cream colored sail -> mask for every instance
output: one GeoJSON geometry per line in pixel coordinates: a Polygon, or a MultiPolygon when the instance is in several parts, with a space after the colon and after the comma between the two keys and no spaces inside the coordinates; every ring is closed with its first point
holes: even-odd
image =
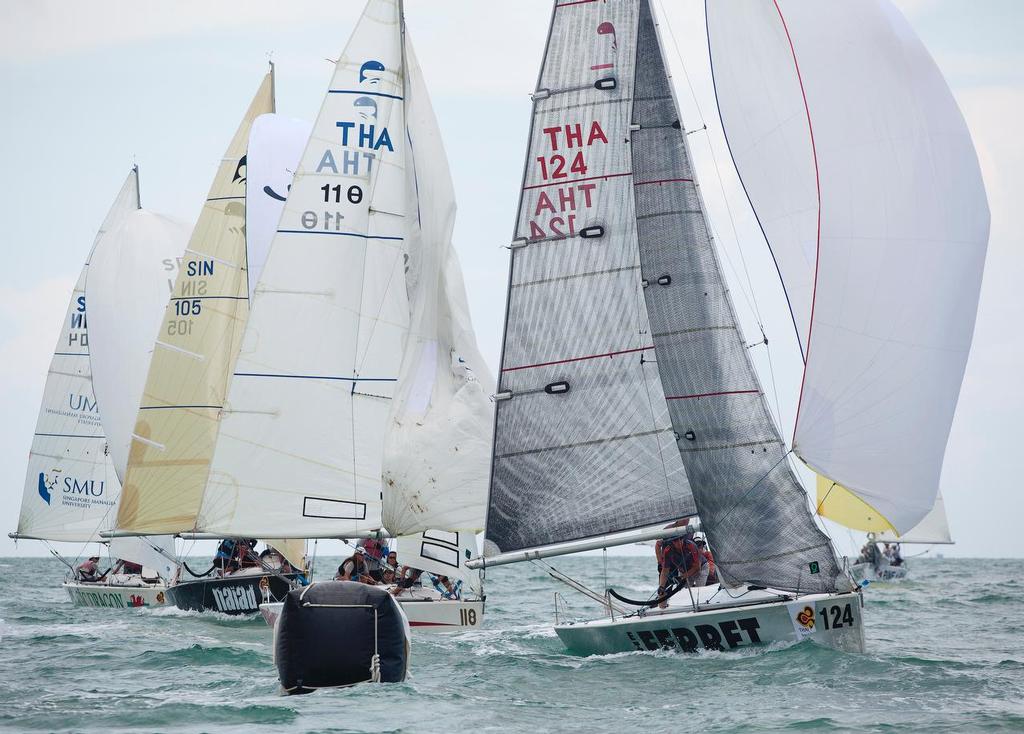
{"type": "Polygon", "coordinates": [[[404,274],[405,156],[407,141],[402,108],[403,80],[399,11],[397,0],[371,0],[339,60],[299,166],[262,274],[252,296],[252,310],[226,404],[198,526],[203,532],[251,537],[357,536],[381,527],[381,458],[385,427],[409,318],[404,274]]]}
{"type": "Polygon", "coordinates": [[[158,333],[153,356],[133,435],[117,524],[121,530],[142,533],[176,532],[193,528],[209,472],[222,406],[248,313],[245,228],[246,150],[251,125],[259,115],[273,111],[272,75],[265,76],[221,162],[181,264],[179,276],[158,333]]]}
{"type": "MultiPolygon", "coordinates": [[[[16,537],[82,542],[98,540],[98,532],[112,527],[120,486],[106,447],[106,441],[98,405],[93,390],[85,289],[89,263],[87,259],[73,291],[49,370],[30,452],[16,537]]],[[[105,233],[118,225],[126,216],[139,209],[137,169],[133,169],[123,184],[94,241],[90,254],[105,233]]]]}

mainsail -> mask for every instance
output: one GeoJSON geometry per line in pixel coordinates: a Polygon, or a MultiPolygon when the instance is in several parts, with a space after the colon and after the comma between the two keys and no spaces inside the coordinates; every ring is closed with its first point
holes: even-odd
{"type": "Polygon", "coordinates": [[[840,570],[827,537],[815,527],[805,495],[788,462],[786,447],[773,423],[736,319],[708,228],[648,0],[617,3],[556,3],[538,92],[511,268],[510,291],[497,408],[494,462],[485,554],[650,525],[697,512],[715,554],[721,580],[729,585],[750,582],[801,591],[833,591],[840,570]]]}
{"type": "Polygon", "coordinates": [[[167,307],[170,288],[189,237],[190,228],[179,221],[140,209],[125,216],[122,221],[99,239],[90,260],[86,289],[89,312],[89,347],[95,394],[99,403],[110,455],[119,478],[123,478],[126,470],[131,439],[153,350],[153,333],[167,307]]]}
{"type": "Polygon", "coordinates": [[[537,88],[519,210],[512,244],[506,322],[496,405],[494,450],[485,553],[507,552],[661,523],[694,513],[695,505],[675,440],[658,366],[641,281],[629,140],[636,68],[639,2],[556,4],[537,88]]]}
{"type": "MultiPolygon", "coordinates": [[[[82,542],[98,540],[98,532],[112,527],[120,486],[106,448],[106,440],[92,383],[85,290],[89,261],[88,257],[73,292],[49,369],[29,459],[16,537],[82,542]]],[[[138,171],[134,168],[123,184],[94,241],[93,248],[103,235],[140,207],[138,193],[138,171]]]]}
{"type": "Polygon", "coordinates": [[[140,533],[177,532],[193,528],[208,477],[221,410],[248,312],[245,235],[246,151],[250,127],[259,115],[273,111],[272,74],[265,76],[221,162],[191,238],[160,327],[134,431],[117,523],[119,530],[140,533]]]}
{"type": "Polygon", "coordinates": [[[339,61],[296,174],[261,277],[252,296],[252,310],[225,405],[208,485],[197,524],[204,531],[229,535],[282,537],[355,536],[381,528],[381,449],[409,318],[404,273],[405,162],[407,142],[402,103],[404,83],[399,4],[395,0],[370,1],[339,61]]]}
{"type": "Polygon", "coordinates": [[[897,532],[909,531],[932,509],[938,489],[943,457],[972,338],[988,238],[989,214],[978,162],[967,126],[943,77],[912,28],[888,0],[836,3],[807,0],[717,0],[707,3],[708,35],[720,112],[737,169],[779,268],[806,363],[792,450],[815,471],[851,491],[897,532]]]}

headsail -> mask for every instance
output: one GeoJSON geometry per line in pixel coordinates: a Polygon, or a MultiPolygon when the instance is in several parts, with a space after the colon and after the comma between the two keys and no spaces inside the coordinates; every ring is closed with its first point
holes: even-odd
{"type": "Polygon", "coordinates": [[[675,441],[656,360],[641,282],[629,144],[639,2],[555,4],[546,53],[535,93],[529,145],[511,256],[507,313],[497,397],[493,463],[485,547],[485,555],[597,536],[669,521],[696,511],[675,441]]]}
{"type": "MultiPolygon", "coordinates": [[[[99,531],[112,527],[120,486],[106,448],[106,441],[92,384],[85,289],[89,262],[88,258],[73,291],[48,374],[29,458],[17,534],[21,537],[83,542],[97,540],[99,531]]],[[[139,206],[137,169],[132,169],[98,232],[93,245],[139,206]]]]}
{"type": "Polygon", "coordinates": [[[301,156],[310,136],[311,126],[308,121],[289,118],[273,112],[257,117],[251,128],[247,150],[246,185],[246,254],[248,291],[250,295],[254,292],[268,253],[301,156]]]}
{"type": "Polygon", "coordinates": [[[546,63],[537,95],[519,234],[529,226],[530,240],[515,248],[499,399],[488,542],[537,532],[523,525],[533,522],[555,529],[554,541],[571,540],[578,527],[602,522],[606,531],[639,527],[697,511],[714,552],[719,574],[725,583],[755,582],[782,589],[833,590],[840,570],[828,540],[815,526],[803,492],[787,461],[787,452],[768,411],[728,294],[710,236],[648,0],[625,3],[556,3],[546,63]],[[550,456],[561,448],[508,450],[509,439],[573,436],[580,426],[604,429],[638,416],[655,421],[658,453],[627,433],[584,443],[585,454],[562,456],[545,471],[525,472],[515,485],[502,473],[526,456],[550,456]],[[625,336],[630,325],[641,346],[621,351],[593,343],[582,358],[519,352],[573,344],[616,328],[625,336]],[[562,231],[550,227],[555,218],[564,216],[554,198],[540,199],[538,192],[552,191],[564,208],[591,186],[571,211],[577,218],[562,231]],[[555,60],[565,69],[562,79],[548,76],[555,60]],[[609,523],[607,497],[615,498],[618,510],[609,523]],[[618,474],[619,466],[634,468],[638,476],[618,474]],[[537,517],[536,504],[554,518],[537,517]]]}
{"type": "Polygon", "coordinates": [[[406,198],[410,202],[404,235],[408,260],[406,271],[411,321],[384,444],[383,473],[384,485],[383,523],[391,534],[399,536],[437,528],[460,529],[470,537],[484,528],[492,425],[490,401],[494,383],[476,344],[457,256],[451,242],[456,210],[454,190],[441,137],[411,41],[406,34],[406,72],[405,103],[410,151],[406,168],[406,198]]]}
{"type": "Polygon", "coordinates": [[[140,209],[125,216],[122,221],[99,239],[90,260],[86,291],[89,308],[89,344],[95,394],[99,402],[110,454],[118,477],[123,479],[127,465],[131,439],[153,351],[153,335],[167,307],[169,296],[191,229],[179,221],[140,209]]]}
{"type": "Polygon", "coordinates": [[[206,483],[224,397],[248,311],[245,238],[246,147],[252,122],[261,114],[273,111],[272,76],[267,74],[231,142],[220,165],[190,241],[159,332],[134,432],[117,524],[121,530],[143,533],[176,532],[193,528],[206,483]]]}
{"type": "Polygon", "coordinates": [[[941,73],[909,25],[888,0],[832,4],[803,0],[717,0],[707,3],[708,32],[719,107],[735,163],[776,260],[789,297],[806,365],[793,444],[795,453],[815,471],[848,488],[900,532],[908,531],[930,511],[936,496],[945,448],[972,338],[988,236],[989,213],[977,159],[966,124],[941,73]]]}
{"type": "Polygon", "coordinates": [[[261,277],[252,297],[253,306],[226,404],[198,527],[209,532],[269,537],[357,536],[381,528],[381,449],[408,322],[408,305],[404,277],[404,190],[406,137],[402,101],[404,84],[398,0],[371,0],[338,63],[296,175],[261,277]]]}
{"type": "Polygon", "coordinates": [[[953,543],[944,506],[944,501],[940,491],[932,509],[918,525],[903,534],[897,533],[883,516],[854,493],[837,484],[819,476],[817,484],[817,514],[848,528],[873,533],[879,542],[892,542],[949,544],[953,543]]]}

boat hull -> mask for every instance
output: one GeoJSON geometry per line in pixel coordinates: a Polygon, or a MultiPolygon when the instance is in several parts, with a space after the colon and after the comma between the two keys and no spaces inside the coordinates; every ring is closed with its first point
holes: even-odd
{"type": "Polygon", "coordinates": [[[269,584],[269,593],[272,598],[282,598],[287,594],[291,587],[287,580],[294,581],[297,575],[291,574],[284,577],[276,574],[243,574],[219,578],[210,578],[190,580],[171,585],[167,589],[168,601],[180,609],[190,611],[214,611],[231,615],[245,615],[258,613],[260,604],[264,598],[264,588],[260,586],[269,584]]]}
{"type": "MultiPolygon", "coordinates": [[[[399,597],[398,601],[407,618],[410,627],[418,630],[433,631],[444,631],[479,628],[483,624],[484,601],[440,600],[403,600],[399,597]]],[[[261,604],[259,608],[261,614],[269,626],[274,626],[281,612],[283,602],[261,604]]]]}
{"type": "Polygon", "coordinates": [[[110,608],[133,608],[162,606],[167,603],[167,587],[163,584],[150,584],[130,585],[77,582],[71,581],[62,584],[72,603],[76,606],[110,608]]]}
{"type": "Polygon", "coordinates": [[[703,649],[726,650],[755,645],[811,639],[824,645],[851,652],[863,652],[862,597],[857,591],[838,594],[815,594],[788,600],[765,601],[733,606],[705,604],[696,612],[690,607],[674,607],[664,610],[652,610],[643,616],[621,617],[557,625],[554,630],[569,650],[582,655],[606,654],[639,650],[670,650],[696,652],[703,649]]]}
{"type": "Polygon", "coordinates": [[[891,565],[876,569],[871,563],[861,563],[852,565],[850,570],[851,574],[856,581],[884,582],[903,580],[908,574],[908,567],[904,564],[897,566],[891,565]]]}

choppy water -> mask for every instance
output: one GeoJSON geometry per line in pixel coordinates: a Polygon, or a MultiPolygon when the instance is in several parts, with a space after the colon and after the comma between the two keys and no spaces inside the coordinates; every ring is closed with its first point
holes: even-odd
{"type": "MultiPolygon", "coordinates": [[[[550,627],[556,584],[535,567],[522,565],[489,571],[486,628],[475,632],[413,635],[411,679],[402,684],[358,687],[297,697],[279,696],[271,654],[271,632],[262,621],[173,610],[109,610],[72,607],[59,585],[64,568],[52,559],[0,559],[0,728],[18,731],[252,732],[258,728],[281,732],[638,731],[740,732],[752,730],[922,732],[1024,730],[1024,561],[919,560],[913,563],[911,581],[870,586],[865,613],[869,653],[848,655],[808,643],[736,653],[632,653],[586,658],[566,654],[550,627]]],[[[609,558],[610,577],[628,580],[617,588],[643,592],[653,580],[653,564],[644,558],[609,558]]],[[[600,557],[561,559],[555,566],[600,588],[604,574],[600,557]]],[[[583,599],[567,593],[571,611],[584,616],[589,610],[583,599]]],[[[333,565],[324,559],[318,568],[325,573],[333,565]]]]}

